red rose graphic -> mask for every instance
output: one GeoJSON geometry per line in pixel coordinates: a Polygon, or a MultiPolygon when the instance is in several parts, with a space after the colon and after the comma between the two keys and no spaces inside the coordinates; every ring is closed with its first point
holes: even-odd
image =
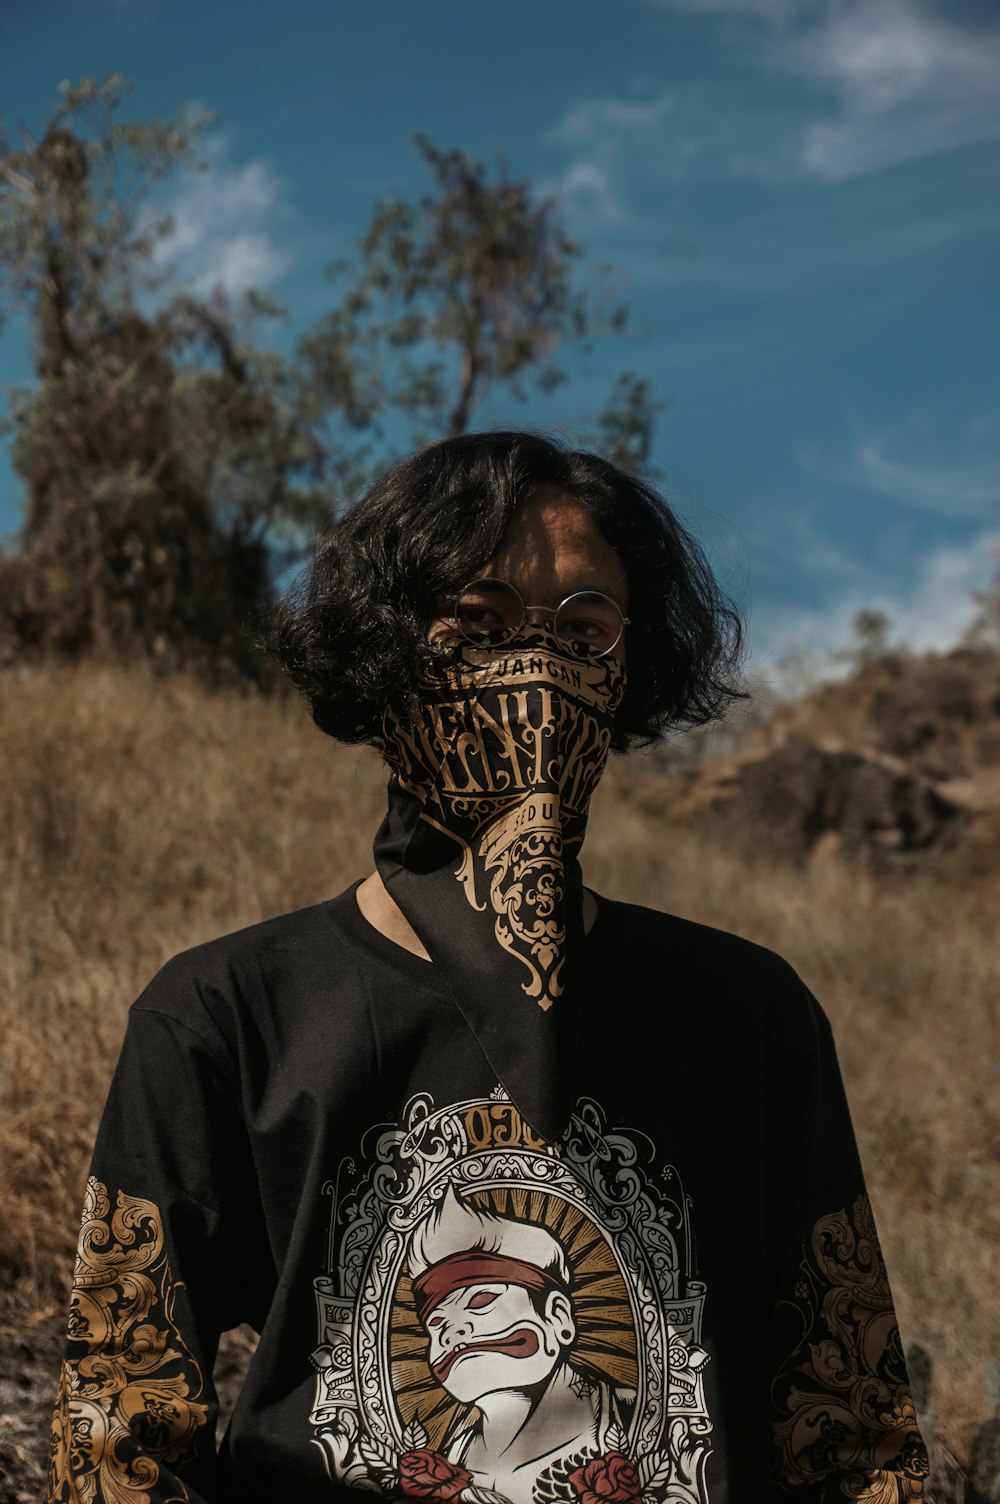
{"type": "Polygon", "coordinates": [[[601,1457],[595,1458],[569,1474],[569,1481],[575,1489],[582,1504],[639,1504],[640,1494],[640,1482],[634,1463],[620,1452],[611,1452],[601,1457]]]}
{"type": "Polygon", "coordinates": [[[455,1500],[472,1481],[472,1474],[464,1468],[451,1463],[439,1453],[425,1448],[404,1453],[400,1458],[399,1469],[402,1490],[405,1496],[420,1499],[455,1500]]]}

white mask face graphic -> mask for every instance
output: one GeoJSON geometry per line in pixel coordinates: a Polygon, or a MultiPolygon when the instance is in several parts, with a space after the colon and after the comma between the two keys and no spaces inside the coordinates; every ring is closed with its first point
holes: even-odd
{"type": "Polygon", "coordinates": [[[524,1287],[515,1284],[495,1283],[464,1286],[449,1293],[428,1315],[425,1322],[430,1340],[428,1361],[440,1384],[457,1399],[470,1404],[493,1392],[513,1389],[524,1390],[546,1382],[577,1334],[569,1298],[559,1291],[548,1292],[540,1315],[524,1287]]]}

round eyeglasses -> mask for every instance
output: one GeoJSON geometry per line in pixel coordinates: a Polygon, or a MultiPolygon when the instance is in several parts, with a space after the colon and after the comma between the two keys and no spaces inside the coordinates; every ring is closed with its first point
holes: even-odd
{"type": "Polygon", "coordinates": [[[489,577],[471,582],[447,602],[452,615],[445,618],[444,625],[472,644],[478,646],[502,646],[513,640],[523,627],[529,612],[543,612],[552,617],[553,632],[558,641],[576,656],[602,657],[612,652],[618,644],[629,621],[613,599],[599,591],[579,591],[566,598],[555,608],[526,605],[517,590],[506,581],[489,577]]]}

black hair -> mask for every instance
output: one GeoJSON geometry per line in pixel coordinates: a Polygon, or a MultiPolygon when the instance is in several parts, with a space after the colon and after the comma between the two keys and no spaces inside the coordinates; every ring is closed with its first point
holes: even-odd
{"type": "Polygon", "coordinates": [[[743,639],[741,616],[719,588],[703,551],[656,490],[594,454],[572,450],[544,436],[520,432],[487,432],[443,440],[397,463],[333,524],[300,581],[272,611],[262,643],[308,701],[317,727],[342,742],[381,745],[384,707],[404,716],[414,691],[414,665],[428,653],[426,631],[442,598],[474,579],[497,552],[518,505],[539,489],[552,489],[577,503],[622,558],[628,579],[627,690],[614,722],[614,750],[653,742],[666,728],[699,725],[718,717],[741,692],[737,679],[743,639]]]}

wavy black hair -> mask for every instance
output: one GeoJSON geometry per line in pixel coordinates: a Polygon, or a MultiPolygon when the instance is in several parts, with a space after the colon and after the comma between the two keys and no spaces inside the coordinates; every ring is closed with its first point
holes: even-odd
{"type": "Polygon", "coordinates": [[[539,489],[552,489],[571,499],[587,514],[624,561],[629,590],[628,687],[616,717],[612,745],[616,751],[653,742],[666,728],[699,725],[718,717],[741,692],[737,682],[744,635],[740,615],[718,586],[700,545],[682,526],[665,500],[652,488],[594,454],[572,450],[546,437],[526,432],[487,432],[443,440],[397,463],[333,524],[307,570],[269,617],[261,643],[306,698],[318,728],[340,741],[381,746],[384,707],[404,716],[414,693],[414,665],[429,652],[425,634],[441,599],[477,576],[498,550],[517,506],[539,489]]]}

